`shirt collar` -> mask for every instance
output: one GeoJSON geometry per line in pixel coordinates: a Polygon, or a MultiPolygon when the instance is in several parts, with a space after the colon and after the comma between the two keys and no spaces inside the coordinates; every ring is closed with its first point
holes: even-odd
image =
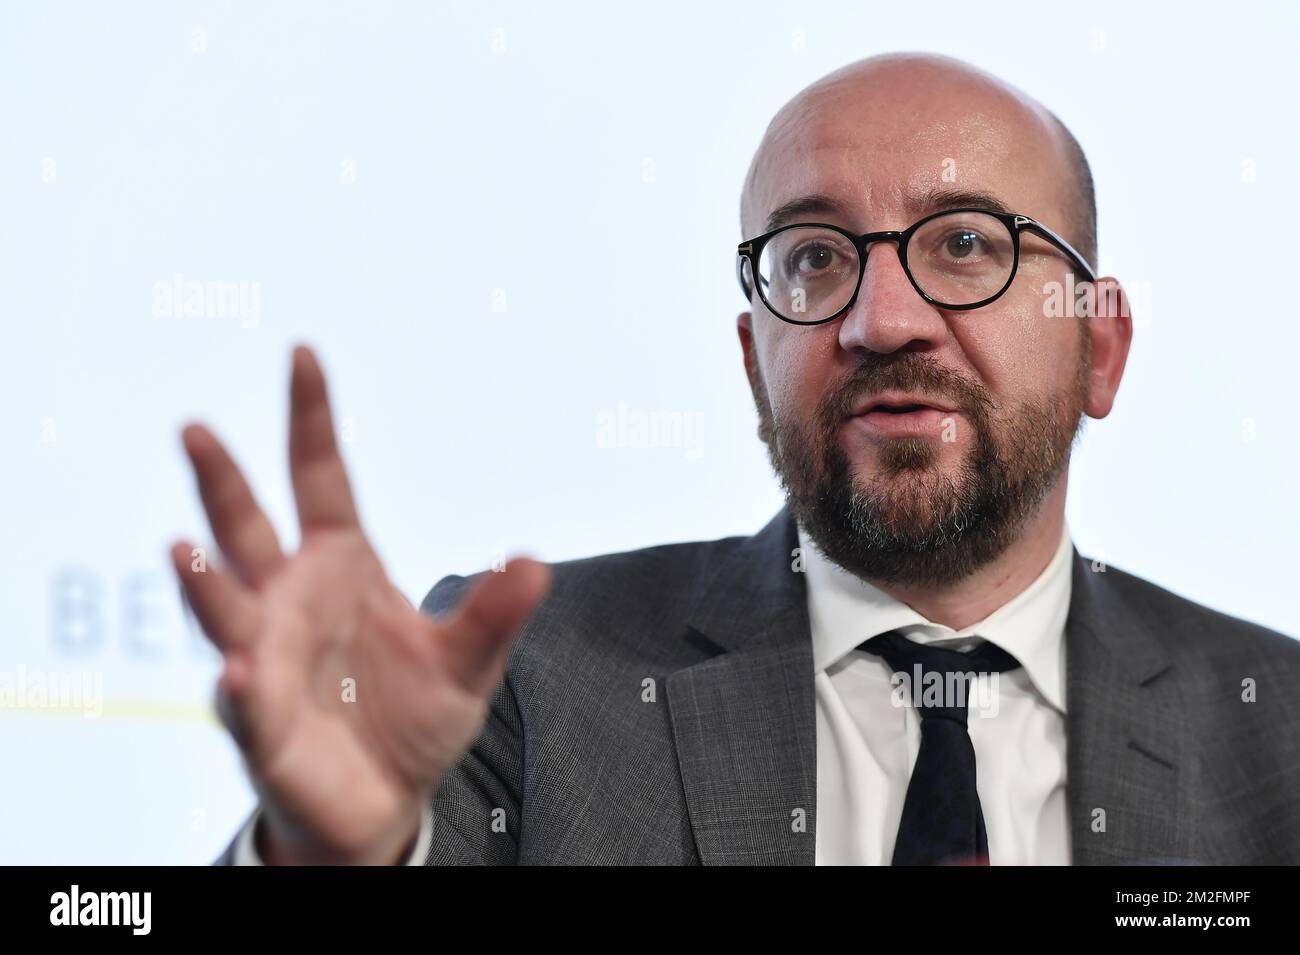
{"type": "Polygon", "coordinates": [[[1064,525],[1056,552],[1040,575],[1024,590],[979,622],[959,630],[929,621],[917,611],[834,564],[811,542],[800,525],[798,535],[805,568],[815,672],[823,672],[873,636],[898,629],[911,640],[941,645],[969,643],[972,636],[986,639],[1017,657],[1036,689],[1055,709],[1064,714],[1064,631],[1070,603],[1072,576],[1071,557],[1073,548],[1068,525],[1064,525]]]}

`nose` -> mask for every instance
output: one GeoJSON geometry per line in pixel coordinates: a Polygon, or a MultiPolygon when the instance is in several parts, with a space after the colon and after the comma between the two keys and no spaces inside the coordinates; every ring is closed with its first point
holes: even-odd
{"type": "Polygon", "coordinates": [[[894,242],[880,241],[870,244],[862,281],[854,304],[841,320],[839,339],[840,346],[849,351],[863,349],[879,353],[890,353],[901,350],[927,351],[938,348],[948,333],[944,315],[920,296],[904,270],[894,242]]]}

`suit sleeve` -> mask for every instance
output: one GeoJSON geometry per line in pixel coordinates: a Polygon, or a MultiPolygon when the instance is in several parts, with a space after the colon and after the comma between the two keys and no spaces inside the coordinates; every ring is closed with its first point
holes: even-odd
{"type": "MultiPolygon", "coordinates": [[[[506,865],[518,862],[518,834],[520,829],[523,764],[523,724],[508,673],[492,692],[485,723],[478,737],[458,763],[445,772],[433,800],[432,832],[426,864],[432,865],[506,865]]],[[[452,575],[439,581],[421,603],[420,611],[438,617],[453,610],[475,579],[452,575]]]]}

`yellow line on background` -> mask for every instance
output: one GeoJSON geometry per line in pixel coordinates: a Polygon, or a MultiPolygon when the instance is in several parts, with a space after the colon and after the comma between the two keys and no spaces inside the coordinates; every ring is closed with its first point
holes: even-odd
{"type": "Polygon", "coordinates": [[[218,719],[210,706],[195,704],[144,699],[121,698],[104,700],[101,707],[71,706],[0,706],[0,715],[82,716],[89,721],[97,719],[119,719],[169,723],[198,723],[220,725],[218,719]]]}

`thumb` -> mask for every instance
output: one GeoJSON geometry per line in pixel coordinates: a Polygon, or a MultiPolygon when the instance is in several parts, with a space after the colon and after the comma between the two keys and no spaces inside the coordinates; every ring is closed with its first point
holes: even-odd
{"type": "Polygon", "coordinates": [[[487,572],[462,600],[451,616],[444,621],[445,632],[443,642],[451,671],[461,684],[476,694],[484,696],[497,684],[504,669],[511,640],[550,589],[551,571],[544,563],[528,558],[516,558],[509,561],[502,572],[487,572]]]}

